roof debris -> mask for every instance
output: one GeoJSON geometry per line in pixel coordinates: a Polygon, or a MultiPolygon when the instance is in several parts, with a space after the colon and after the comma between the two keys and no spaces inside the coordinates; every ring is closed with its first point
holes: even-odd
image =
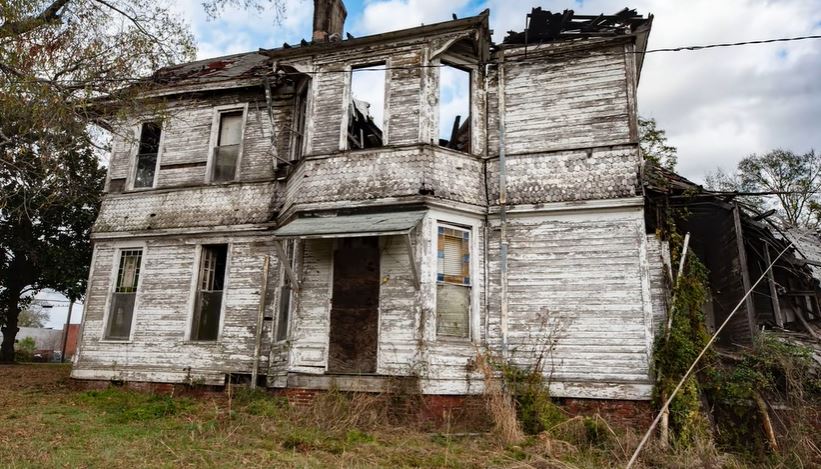
{"type": "Polygon", "coordinates": [[[526,29],[522,32],[509,31],[503,42],[505,44],[533,44],[563,39],[569,39],[585,37],[603,37],[625,35],[635,32],[637,28],[652,20],[652,15],[647,18],[637,14],[636,10],[626,8],[613,15],[576,15],[573,10],[565,10],[561,13],[554,13],[544,10],[540,7],[535,7],[527,16],[528,20],[526,29]]]}

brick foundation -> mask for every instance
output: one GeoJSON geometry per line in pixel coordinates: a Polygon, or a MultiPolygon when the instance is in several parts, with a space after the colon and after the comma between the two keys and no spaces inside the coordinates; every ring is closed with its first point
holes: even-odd
{"type": "MultiPolygon", "coordinates": [[[[490,423],[483,396],[447,395],[422,395],[396,400],[396,415],[404,415],[414,420],[419,420],[438,425],[445,423],[476,428],[490,423]]],[[[629,428],[647,428],[652,421],[653,413],[652,404],[648,401],[560,398],[555,402],[571,416],[586,416],[601,415],[612,427],[629,428]]],[[[125,389],[166,395],[209,396],[225,396],[225,386],[191,386],[180,384],[141,382],[129,382],[117,383],[101,380],[81,380],[71,379],[72,387],[81,390],[96,390],[105,389],[112,385],[125,389]]],[[[291,406],[306,406],[311,404],[317,395],[327,391],[316,389],[292,388],[264,388],[273,395],[286,398],[291,406]]]]}

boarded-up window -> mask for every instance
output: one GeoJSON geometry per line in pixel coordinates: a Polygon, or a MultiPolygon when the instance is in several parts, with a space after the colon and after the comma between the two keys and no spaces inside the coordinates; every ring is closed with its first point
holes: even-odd
{"type": "Polygon", "coordinates": [[[217,182],[225,182],[232,181],[236,178],[242,132],[243,111],[233,111],[220,114],[220,124],[217,145],[214,149],[214,153],[212,169],[212,181],[217,182]]]}
{"type": "Polygon", "coordinates": [[[142,124],[133,185],[134,188],[149,188],[154,186],[161,135],[161,124],[158,122],[147,122],[142,124]]]}
{"type": "Polygon", "coordinates": [[[471,283],[470,231],[454,227],[438,226],[437,248],[437,335],[441,337],[451,337],[468,338],[470,334],[470,309],[471,283]]]}
{"type": "Polygon", "coordinates": [[[211,245],[203,246],[200,264],[191,334],[191,340],[206,341],[213,341],[218,339],[220,317],[223,298],[228,246],[224,245],[211,245]]]}
{"type": "MultiPolygon", "coordinates": [[[[283,272],[282,281],[280,288],[280,295],[279,306],[275,337],[277,342],[286,340],[289,326],[292,295],[292,287],[290,277],[283,272]]],[[[291,240],[287,243],[286,253],[287,259],[284,261],[289,263],[292,268],[294,267],[295,241],[291,240]]]]}
{"type": "Polygon", "coordinates": [[[111,340],[128,340],[130,335],[137,289],[140,274],[142,249],[121,250],[116,282],[110,305],[110,309],[104,338],[111,340]]]}

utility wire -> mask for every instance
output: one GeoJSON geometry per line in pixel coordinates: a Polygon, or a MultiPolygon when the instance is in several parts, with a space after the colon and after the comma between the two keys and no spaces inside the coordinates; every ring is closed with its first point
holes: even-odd
{"type": "MultiPolygon", "coordinates": [[[[803,36],[723,43],[718,43],[699,45],[691,45],[667,48],[652,49],[641,51],[600,52],[599,55],[642,55],[654,53],[700,51],[708,49],[744,46],[821,39],[821,35],[807,35],[803,36]]],[[[284,72],[285,75],[313,75],[337,73],[370,72],[397,70],[408,70],[446,67],[446,64],[415,64],[417,65],[373,67],[350,70],[351,69],[335,69],[299,72],[284,72]]],[[[87,80],[67,80],[59,82],[64,84],[75,83],[139,82],[149,81],[152,77],[125,77],[121,78],[103,78],[87,80]]],[[[572,51],[562,52],[558,52],[535,60],[531,57],[525,60],[509,60],[505,61],[493,60],[486,64],[494,64],[548,61],[556,57],[565,57],[571,55],[578,55],[579,51],[572,51]]],[[[8,80],[19,83],[23,83],[27,80],[8,80]]]]}

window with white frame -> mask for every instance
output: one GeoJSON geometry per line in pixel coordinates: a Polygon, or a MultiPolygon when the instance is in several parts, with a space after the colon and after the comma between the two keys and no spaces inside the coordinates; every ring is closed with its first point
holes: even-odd
{"type": "Polygon", "coordinates": [[[133,319],[135,302],[141,267],[142,249],[125,249],[120,251],[119,263],[113,292],[109,308],[108,319],[105,331],[104,338],[108,340],[129,340],[133,319]]]}
{"type": "Polygon", "coordinates": [[[190,339],[194,341],[214,341],[218,338],[224,290],[227,262],[228,245],[224,244],[206,245],[202,247],[195,300],[190,339]]]}
{"type": "Polygon", "coordinates": [[[385,91],[386,74],[385,62],[373,65],[352,67],[350,74],[350,101],[348,106],[347,127],[347,149],[359,149],[380,147],[385,144],[384,131],[385,91]]]}
{"type": "Polygon", "coordinates": [[[302,158],[305,144],[306,119],[308,107],[308,95],[310,87],[310,79],[306,78],[298,82],[295,87],[293,119],[292,120],[291,137],[290,160],[297,161],[302,158]]]}
{"type": "Polygon", "coordinates": [[[442,61],[439,76],[439,145],[445,147],[464,152],[470,152],[471,134],[471,72],[469,68],[457,66],[442,61]]]}
{"type": "Polygon", "coordinates": [[[438,337],[470,338],[470,313],[472,282],[471,275],[471,233],[469,229],[440,224],[437,228],[437,284],[436,307],[436,329],[438,337]]]}
{"type": "MultiPolygon", "coordinates": [[[[290,320],[292,300],[292,288],[290,275],[286,275],[283,268],[282,281],[280,287],[279,307],[276,328],[275,340],[279,342],[287,339],[288,329],[290,320]]],[[[289,240],[285,249],[287,258],[285,261],[293,268],[295,264],[294,260],[295,252],[295,240],[289,240]]]]}
{"type": "Polygon", "coordinates": [[[146,122],[141,125],[138,151],[136,157],[133,185],[134,189],[154,187],[158,162],[158,158],[162,128],[160,122],[146,122]]]}
{"type": "Polygon", "coordinates": [[[238,172],[242,136],[243,120],[243,110],[232,110],[219,113],[219,125],[216,144],[213,150],[213,154],[211,168],[211,182],[227,182],[235,180],[238,172]]]}

